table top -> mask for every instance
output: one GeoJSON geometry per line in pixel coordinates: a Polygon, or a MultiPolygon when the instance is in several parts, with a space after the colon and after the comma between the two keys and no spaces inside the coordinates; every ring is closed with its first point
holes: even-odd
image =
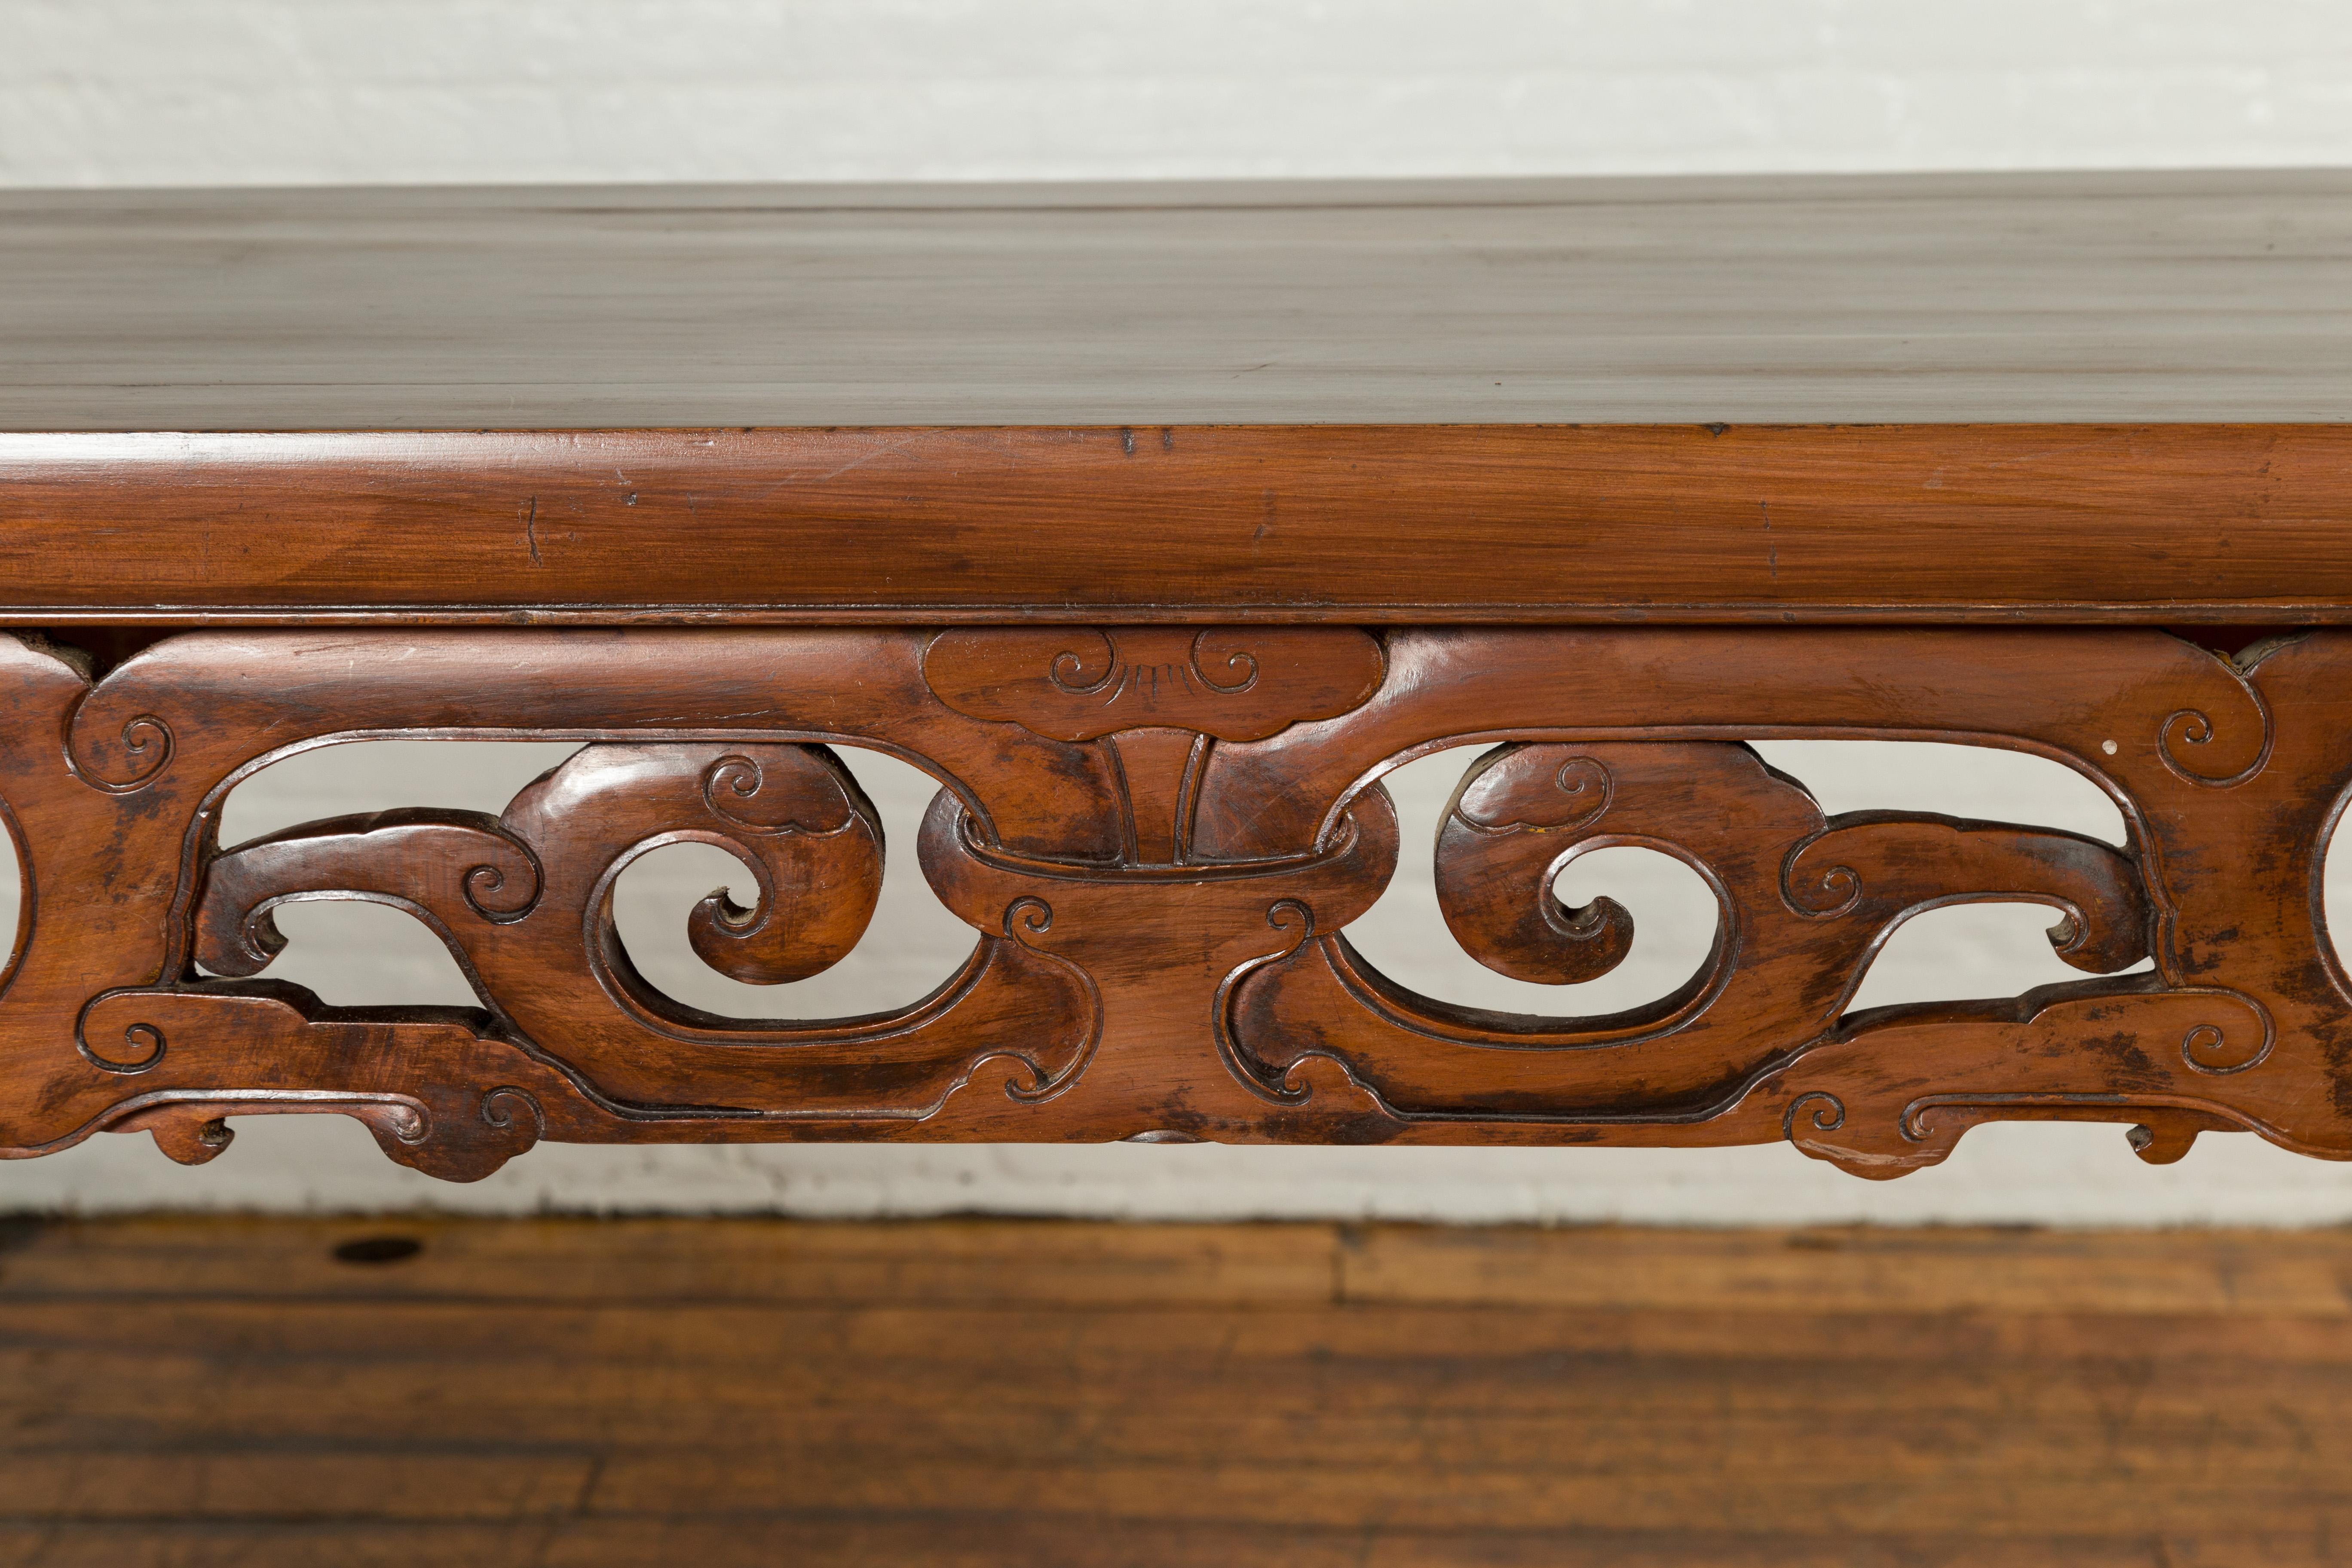
{"type": "Polygon", "coordinates": [[[1022,186],[762,186],[0,193],[0,431],[1021,425],[2336,421],[2352,415],[2352,171],[1022,186]]]}
{"type": "Polygon", "coordinates": [[[1189,185],[0,193],[0,624],[1115,620],[2028,620],[2279,625],[2352,619],[2352,173],[2267,173],[1189,185]]]}

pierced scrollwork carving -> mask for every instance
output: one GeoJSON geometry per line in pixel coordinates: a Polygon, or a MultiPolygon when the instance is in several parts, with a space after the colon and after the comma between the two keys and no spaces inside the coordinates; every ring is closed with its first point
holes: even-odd
{"type": "Polygon", "coordinates": [[[417,913],[467,956],[480,943],[476,925],[511,925],[530,914],[541,899],[547,861],[602,868],[591,893],[593,943],[610,963],[619,952],[608,918],[612,882],[635,858],[669,843],[700,840],[725,847],[743,861],[761,889],[755,906],[738,907],[722,888],[698,901],[688,918],[693,950],[715,969],[744,983],[774,984],[806,978],[836,963],[862,936],[878,898],[883,848],[879,818],[835,759],[809,747],[742,748],[709,760],[707,748],[603,746],[587,748],[520,795],[502,819],[470,813],[406,810],[319,822],[226,850],[212,860],[196,921],[198,962],[216,974],[257,974],[285,945],[268,913],[282,903],[305,899],[367,899],[417,913]]]}
{"type": "Polygon", "coordinates": [[[2143,1159],[2178,1159],[2201,1133],[2242,1129],[2304,1152],[2352,1156],[2352,983],[2325,934],[2320,855],[2352,795],[2340,717],[2352,701],[2352,634],[2323,630],[2224,659],[2155,631],[1890,627],[1288,627],[202,633],[156,643],[101,679],[38,647],[0,638],[0,791],[37,889],[0,1010],[0,1156],[39,1154],[100,1130],[150,1131],[175,1159],[214,1158],[237,1115],[326,1110],[361,1118],[393,1159],[465,1180],[540,1142],[894,1138],[1790,1144],[1865,1176],[1895,1175],[1943,1159],[1967,1128],[1995,1119],[2117,1121],[2143,1159]],[[930,886],[973,933],[971,958],[924,1001],[883,1015],[774,1023],[713,1016],[664,997],[637,973],[611,919],[614,880],[637,858],[680,840],[722,847],[759,889],[745,904],[716,891],[688,916],[694,951],[738,981],[783,985],[828,969],[874,931],[884,833],[826,742],[876,747],[926,767],[943,785],[914,847],[930,886]],[[1716,942],[1693,975],[1651,1005],[1601,1016],[1499,1014],[1423,998],[1376,972],[1346,936],[1390,880],[1398,849],[1382,774],[1434,749],[1493,746],[1464,777],[1433,846],[1441,913],[1472,957],[1518,980],[1570,986],[1621,963],[1638,935],[1632,913],[1605,898],[1571,910],[1552,890],[1564,865],[1606,846],[1647,846],[1692,866],[1716,897],[1716,942]],[[2113,799],[2128,830],[2121,847],[2032,826],[1886,812],[1831,816],[1739,742],[1751,734],[2010,745],[2074,767],[2113,799]],[[223,850],[212,838],[226,791],[287,750],[383,736],[562,736],[583,748],[495,816],[423,810],[328,820],[223,850]],[[2049,907],[2053,952],[2092,978],[2017,997],[1854,1012],[1853,989],[1888,933],[1923,909],[1992,898],[2049,907]],[[478,993],[477,1008],[338,1009],[261,974],[284,944],[272,912],[291,900],[388,902],[438,931],[478,993]]]}
{"type": "Polygon", "coordinates": [[[1614,779],[1603,760],[1576,752],[1531,749],[1486,759],[1465,775],[1442,821],[1437,847],[1439,904],[1447,924],[1465,949],[1487,966],[1512,978],[1540,984],[1570,984],[1596,979],[1615,968],[1631,950],[1633,928],[1631,913],[1605,896],[1580,908],[1565,908],[1550,891],[1554,878],[1588,841],[1580,834],[1607,814],[1614,797],[1614,779]],[[1535,897],[1524,897],[1517,886],[1532,858],[1544,859],[1535,897]]]}
{"type": "Polygon", "coordinates": [[[693,951],[712,968],[746,984],[776,984],[804,979],[828,969],[856,946],[872,917],[880,890],[884,846],[880,819],[839,761],[820,747],[738,747],[714,758],[708,747],[605,745],[589,746],[519,795],[501,819],[509,830],[551,865],[601,868],[587,892],[584,910],[593,959],[650,1012],[667,1009],[628,963],[611,920],[613,888],[622,871],[640,857],[670,843],[704,842],[726,850],[746,865],[760,890],[754,906],[738,906],[722,888],[698,901],[687,921],[693,951]]]}
{"type": "Polygon", "coordinates": [[[196,924],[195,960],[211,973],[237,977],[257,974],[283,951],[286,942],[272,911],[286,902],[326,899],[355,899],[381,902],[415,913],[445,934],[472,922],[508,924],[527,915],[539,899],[543,878],[537,856],[493,818],[482,814],[405,809],[318,821],[245,844],[214,858],[208,867],[196,924]]]}
{"type": "Polygon", "coordinates": [[[2155,1163],[2179,1158],[2199,1131],[2263,1126],[2261,1120],[2216,1105],[2177,1060],[2167,1061],[2160,1042],[2205,1034],[2233,1045],[2252,1064],[2266,1055],[2276,1031],[2266,1008],[2238,993],[2195,989],[2171,990],[2140,978],[2099,988],[2078,984],[2043,988],[2007,1001],[1895,1007],[1821,1043],[1801,1058],[1758,1081],[1750,1098],[1766,1106],[1787,1094],[1786,1134],[1798,1147],[1861,1176],[1884,1180],[1942,1161],[1969,1127],[1993,1119],[2116,1120],[2152,1130],[2131,1146],[2155,1163]],[[1834,1123],[1797,1114],[1800,1107],[1831,1093],[1822,1084],[1832,1082],[1843,1113],[1834,1123]],[[1932,1079],[1892,1067],[1931,1059],[1932,1079]]]}
{"type": "MultiPolygon", "coordinates": [[[[117,1133],[148,1132],[166,1157],[185,1166],[207,1163],[229,1149],[236,1136],[227,1118],[243,1115],[332,1112],[355,1118],[392,1146],[411,1151],[425,1143],[428,1121],[421,1104],[404,1096],[292,1090],[270,1092],[227,1092],[210,1099],[168,1094],[144,1096],[105,1129],[117,1133]]],[[[428,1153],[416,1162],[434,1174],[460,1175],[457,1164],[443,1166],[428,1153]]]]}
{"type": "Polygon", "coordinates": [[[613,919],[614,885],[631,863],[665,845],[695,840],[723,847],[743,863],[761,889],[755,906],[738,907],[722,889],[697,903],[687,921],[694,950],[716,969],[747,984],[782,984],[823,972],[856,946],[874,915],[882,877],[883,827],[864,793],[831,752],[811,746],[606,743],[587,746],[520,794],[497,820],[432,812],[320,824],[226,852],[215,860],[195,920],[197,953],[216,973],[254,974],[274,952],[266,911],[293,898],[375,899],[415,911],[440,931],[492,1013],[525,1040],[548,1043],[589,1096],[622,1115],[633,1106],[675,1105],[664,1085],[694,1080],[730,1116],[894,1118],[928,1116],[984,1058],[1015,1054],[1031,1067],[1025,1092],[1042,1092],[1083,1058],[1092,1031],[1086,975],[1010,938],[983,939],[964,971],[919,1005],[890,1016],[795,1025],[721,1019],[673,1002],[644,980],[630,961],[613,919]],[[470,889],[484,864],[530,883],[536,895],[520,915],[468,920],[470,889]],[[1018,1019],[1029,1035],[1016,1049],[999,1042],[1018,1019]],[[601,1012],[579,1006],[589,996],[610,1001],[601,1012]]]}
{"type": "Polygon", "coordinates": [[[1499,1114],[1564,1123],[1668,1123],[1718,1115],[1739,1101],[1760,1071],[1801,1054],[1832,1029],[1871,958],[1900,922],[1923,910],[1962,900],[2028,899],[2063,910],[2053,945],[2072,963],[2104,973],[2123,969],[2147,955],[2149,921],[2136,865],[2111,847],[2073,834],[1880,812],[1826,819],[1805,791],[1738,743],[1639,742],[1507,745],[1478,759],[1458,788],[1436,841],[1438,894],[1449,925],[1473,958],[1514,978],[1564,984],[1605,973],[1632,946],[1633,919],[1612,900],[1569,910],[1551,891],[1555,876],[1576,855],[1613,844],[1649,847],[1685,859],[1717,894],[1717,938],[1703,967],[1665,998],[1626,1013],[1582,1018],[1500,1015],[1423,998],[1377,973],[1342,936],[1328,937],[1254,979],[1236,1006],[1252,1053],[1277,1070],[1296,1062],[1309,1037],[1401,1119],[1499,1114]]]}
{"type": "Polygon", "coordinates": [[[1395,814],[1384,793],[1374,789],[1354,802],[1336,842],[1317,855],[1246,866],[1154,868],[1115,879],[992,851],[974,842],[961,805],[944,795],[936,798],[921,830],[920,851],[926,874],[944,902],[970,923],[983,927],[996,912],[1027,948],[1071,965],[1099,1000],[1102,1032],[1087,1077],[1124,1082],[1181,1039],[1213,1038],[1224,1066],[1216,1078],[1190,1079],[1181,1103],[1156,1107],[1154,1131],[1201,1136],[1259,1113],[1267,1102],[1299,1103],[1299,1098],[1271,1088],[1282,1076],[1249,1056],[1225,1024],[1226,1001],[1249,974],[1294,952],[1317,929],[1338,929],[1360,916],[1390,879],[1398,849],[1395,814]],[[1160,963],[1150,942],[1138,941],[1139,911],[1147,909],[1181,933],[1186,963],[1160,963]]]}
{"type": "Polygon", "coordinates": [[[122,1030],[127,1019],[145,1020],[195,1049],[175,1053],[165,1072],[140,1079],[142,1093],[97,1115],[68,1137],[100,1130],[151,1132],[166,1153],[186,1164],[210,1160],[231,1142],[225,1118],[247,1115],[331,1112],[353,1116],[368,1126],[385,1152],[398,1162],[450,1180],[478,1180],[539,1140],[540,1128],[476,1115],[479,1092],[467,1086],[519,1069],[535,1076],[550,1095],[562,1090],[562,1078],[508,1043],[481,1037],[467,1021],[440,1009],[404,1017],[323,1009],[299,989],[265,981],[225,984],[215,990],[118,992],[91,1002],[85,1032],[102,1036],[122,1030]],[[219,1075],[233,1062],[244,1081],[225,1083],[219,1075]]]}
{"type": "Polygon", "coordinates": [[[2150,913],[2138,868],[2130,858],[2099,840],[2064,832],[1917,814],[1862,812],[1843,815],[1790,851],[1781,878],[1789,907],[1809,917],[1879,926],[1927,909],[1958,901],[2011,901],[2046,904],[2063,916],[2049,934],[2053,952],[2064,962],[2089,973],[2113,973],[2140,961],[2148,952],[2150,913]]]}

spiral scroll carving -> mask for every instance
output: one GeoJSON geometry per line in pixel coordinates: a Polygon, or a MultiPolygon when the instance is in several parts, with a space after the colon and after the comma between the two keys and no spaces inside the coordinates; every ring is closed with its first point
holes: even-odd
{"type": "Polygon", "coordinates": [[[2196,1073],[2210,1076],[2231,1076],[2260,1066],[2270,1058],[2276,1042],[2276,1026],[2266,1007],[2236,992],[2215,990],[2199,993],[2213,999],[2212,1016],[2189,1027],[2180,1039],[2180,1054],[2186,1065],[2196,1073]]]}
{"type": "Polygon", "coordinates": [[[687,916],[693,950],[719,972],[749,984],[781,984],[818,973],[848,953],[869,922],[879,891],[883,847],[879,819],[836,760],[806,748],[782,746],[732,749],[590,746],[521,795],[502,819],[476,814],[406,810],[324,821],[221,853],[210,865],[199,913],[197,959],[211,973],[236,977],[259,973],[286,945],[271,912],[287,900],[352,897],[392,904],[425,918],[467,959],[479,924],[514,925],[540,906],[552,865],[589,871],[596,879],[593,938],[601,952],[618,951],[609,914],[610,881],[636,857],[667,843],[694,840],[726,847],[750,868],[761,892],[753,906],[738,906],[722,888],[703,898],[687,916]]]}
{"type": "MultiPolygon", "coordinates": [[[[2050,830],[1895,812],[1825,816],[1807,792],[1737,742],[1616,742],[1505,745],[1472,765],[1438,833],[1436,873],[1441,909],[1462,947],[1482,964],[1516,978],[1557,984],[1594,977],[1622,959],[1633,937],[1632,917],[1610,900],[1570,910],[1551,892],[1555,876],[1577,855],[1609,845],[1643,846],[1675,856],[1697,871],[1717,896],[1717,942],[1699,970],[1656,1001],[1616,1014],[1559,1016],[1496,1013],[1421,997],[1371,969],[1343,938],[1321,942],[1247,981],[1234,1005],[1236,1033],[1273,1076],[1316,1054],[1328,1056],[1399,1117],[1457,1118],[1501,1106],[1521,1120],[1596,1124],[1719,1116],[1751,1094],[1759,1076],[1873,1024],[1845,1009],[1888,932],[1921,910],[1987,899],[2038,902],[2060,910],[2053,947],[2074,965],[2104,975],[2146,957],[2153,922],[2138,861],[2111,845],[2050,830]]],[[[1806,1101],[1810,1141],[1837,1130],[1832,1100],[1806,1101]]],[[[2220,1064],[2222,1047],[2197,1037],[2188,1048],[2220,1064]]],[[[2111,983],[2136,994],[2146,983],[2134,977],[2111,983]]]]}
{"type": "Polygon", "coordinates": [[[772,781],[760,756],[735,751],[713,763],[704,774],[703,800],[712,814],[741,830],[760,835],[797,834],[823,837],[846,831],[861,817],[854,781],[844,786],[846,774],[827,777],[830,787],[816,784],[797,762],[803,753],[787,752],[796,761],[782,778],[772,781]]]}
{"type": "Polygon", "coordinates": [[[138,713],[124,721],[114,740],[86,746],[79,717],[70,732],[69,754],[81,779],[93,787],[110,794],[130,794],[143,790],[165,774],[176,750],[176,739],[168,722],[152,713],[138,713]]]}
{"type": "Polygon", "coordinates": [[[778,745],[739,747],[714,757],[708,747],[609,745],[590,746],[517,797],[505,814],[504,826],[551,864],[600,868],[587,913],[593,952],[610,958],[620,951],[611,915],[612,885],[623,869],[645,854],[672,842],[704,842],[729,851],[751,871],[759,893],[753,905],[738,905],[724,889],[713,890],[692,908],[687,931],[697,956],[722,973],[745,984],[779,984],[807,978],[834,965],[855,947],[871,919],[880,889],[884,844],[879,816],[839,761],[820,748],[778,745]]]}
{"type": "Polygon", "coordinates": [[[1845,1121],[1845,1104],[1834,1094],[1820,1089],[1800,1094],[1790,1100],[1782,1117],[1783,1137],[1792,1142],[1798,1139],[1797,1124],[1801,1116],[1811,1130],[1816,1131],[1833,1131],[1842,1128],[1845,1121]]]}
{"type": "MultiPolygon", "coordinates": [[[[1720,746],[1572,749],[1557,745],[1504,746],[1480,758],[1464,776],[1441,826],[1436,847],[1438,900],[1448,927],[1471,956],[1499,973],[1537,984],[1567,984],[1594,980],[1616,968],[1632,950],[1635,926],[1630,910],[1606,896],[1577,908],[1563,905],[1552,883],[1570,860],[1590,849],[1624,842],[1661,846],[1704,864],[1710,837],[1701,818],[1667,799],[1661,787],[1678,777],[1680,789],[1710,783],[1731,792],[1770,785],[1744,748],[1720,746]],[[1679,845],[1696,832],[1702,848],[1695,855],[1679,845]]],[[[1809,799],[1792,786],[1782,790],[1791,826],[1820,820],[1809,799]]],[[[1733,918],[1727,905],[1718,919],[1733,918]]]]}
{"type": "Polygon", "coordinates": [[[1202,630],[1193,638],[1190,652],[1191,669],[1209,689],[1223,697],[1249,691],[1256,683],[1262,671],[1258,654],[1248,645],[1265,634],[1250,634],[1234,630],[1213,628],[1202,630]]]}
{"type": "Polygon", "coordinates": [[[1448,814],[1474,830],[1499,833],[1525,829],[1542,830],[1591,826],[1608,809],[1613,795],[1613,780],[1607,767],[1594,756],[1570,753],[1552,766],[1549,753],[1524,765],[1513,765],[1508,752],[1497,752],[1475,766],[1458,786],[1448,814]]]}
{"type": "Polygon", "coordinates": [[[467,868],[461,883],[467,903],[480,918],[498,924],[527,915],[539,895],[541,880],[536,863],[524,857],[527,869],[499,863],[494,859],[467,868]]]}
{"type": "MultiPolygon", "coordinates": [[[[529,1076],[509,1079],[436,1122],[468,1162],[494,1162],[534,1142],[584,1093],[615,1114],[670,1115],[665,1087],[690,1078],[717,1103],[698,1114],[888,1123],[930,1114],[988,1059],[1006,1058],[1019,1070],[999,1099],[1012,1104],[1048,1100],[1069,1087],[1099,1037],[1101,1011],[1089,976],[1061,955],[1039,949],[1019,910],[928,998],[896,1013],[803,1022],[733,1019],[701,1013],[659,993],[633,965],[613,919],[614,884],[631,864],[668,845],[695,841],[725,849],[750,871],[759,893],[743,906],[718,889],[688,911],[686,931],[696,953],[721,973],[751,984],[803,980],[836,963],[856,945],[875,915],[883,870],[884,831],[871,804],[833,752],[811,744],[601,743],[587,745],[518,795],[499,818],[454,812],[404,812],[319,823],[216,855],[206,868],[194,929],[197,961],[216,975],[255,975],[283,945],[268,911],[291,899],[363,897],[419,915],[440,933],[506,1038],[546,1041],[573,1086],[556,1094],[529,1076]]],[[[323,1039],[349,1025],[332,1017],[302,1024],[264,1010],[252,1026],[323,1039]]],[[[273,998],[291,989],[259,980],[273,998]]]]}
{"type": "Polygon", "coordinates": [[[2352,796],[2340,720],[2352,707],[2352,636],[2326,630],[2224,658],[2153,629],[1735,626],[1051,626],[197,633],[166,639],[89,685],[88,670],[0,638],[21,735],[1,758],[9,827],[39,873],[6,1002],[23,1041],[6,1118],[15,1156],[113,1126],[153,1132],[182,1158],[210,1157],[228,1116],[320,1109],[362,1117],[394,1160],[474,1177],[541,1138],[620,1142],[818,1137],[1794,1144],[1872,1176],[1941,1159],[1962,1129],[1996,1117],[2133,1120],[2158,1155],[2227,1128],[2352,1157],[2350,979],[2326,941],[2323,847],[2352,796]],[[632,963],[613,912],[627,868],[679,842],[719,847],[743,868],[678,915],[701,960],[740,982],[780,985],[825,971],[877,932],[883,834],[822,736],[911,761],[942,785],[914,856],[970,945],[929,996],[883,1014],[794,1019],[719,1017],[662,994],[632,963]],[[1712,896],[1716,941],[1662,995],[1614,1012],[1570,989],[1512,1013],[1416,995],[1359,952],[1347,933],[1390,883],[1398,854],[1381,778],[1434,751],[1501,742],[1464,776],[1431,850],[1448,931],[1478,963],[1560,988],[1638,964],[1634,914],[1605,897],[1571,908],[1555,890],[1580,856],[1630,846],[1675,858],[1712,896]],[[1831,816],[1731,735],[2005,745],[2075,766],[2120,812],[2123,842],[1902,812],[1831,816]],[[276,757],[352,739],[529,735],[583,747],[496,815],[434,811],[339,819],[220,848],[226,795],[276,757]],[[264,971],[285,944],[275,910],[301,898],[374,900],[428,923],[473,985],[475,1006],[336,1007],[264,971]],[[2038,903],[2073,979],[2028,995],[1863,1008],[1856,988],[1905,920],[1969,900],[2038,903]]]}
{"type": "Polygon", "coordinates": [[[2167,768],[2185,781],[2214,787],[2235,787],[2256,775],[2268,759],[2274,741],[2273,721],[2266,704],[2251,687],[2239,680],[2235,712],[2221,724],[2205,710],[2183,707],[2166,715],[2158,728],[2158,752],[2167,768]]]}
{"type": "Polygon", "coordinates": [[[1822,919],[1833,919],[1846,914],[1855,908],[1864,893],[1861,874],[1850,865],[1832,864],[1799,869],[1793,862],[1784,879],[1784,891],[1790,907],[1802,914],[1822,919]]]}
{"type": "Polygon", "coordinates": [[[1074,645],[1055,652],[1046,666],[1048,679],[1058,691],[1074,696],[1090,696],[1100,692],[1123,672],[1124,667],[1109,637],[1090,628],[1076,628],[1066,635],[1074,645]]]}
{"type": "Polygon", "coordinates": [[[503,1085],[490,1089],[483,1095],[480,1105],[480,1117],[485,1125],[501,1131],[526,1128],[531,1142],[543,1135],[546,1120],[544,1109],[536,1096],[518,1086],[503,1085]]]}
{"type": "Polygon", "coordinates": [[[166,1056],[166,1040],[161,1029],[150,1022],[133,1022],[122,1027],[121,1037],[131,1054],[121,1056],[103,1054],[78,1033],[77,1047],[83,1059],[108,1073],[128,1076],[144,1073],[162,1065],[166,1056]]]}

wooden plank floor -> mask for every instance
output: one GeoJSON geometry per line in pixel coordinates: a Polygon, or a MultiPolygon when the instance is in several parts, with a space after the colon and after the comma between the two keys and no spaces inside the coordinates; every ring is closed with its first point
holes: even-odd
{"type": "Polygon", "coordinates": [[[964,1222],[855,1225],[746,1221],[304,1221],[169,1219],[14,1226],[0,1263],[0,1564],[152,1565],[1786,1565],[2294,1568],[2352,1560],[2352,1234],[1554,1230],[964,1222]],[[336,1248],[385,1236],[422,1244],[412,1257],[345,1262],[336,1248]]]}

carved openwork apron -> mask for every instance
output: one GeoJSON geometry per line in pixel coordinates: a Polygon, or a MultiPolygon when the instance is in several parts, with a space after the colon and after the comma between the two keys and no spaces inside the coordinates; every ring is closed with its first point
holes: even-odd
{"type": "Polygon", "coordinates": [[[7,1041],[5,1152],[37,1155],[103,1130],[148,1130],[177,1159],[210,1159],[232,1114],[323,1110],[362,1118],[393,1158],[444,1177],[478,1178],[539,1140],[1144,1139],[1720,1144],[1784,1140],[1860,1175],[1892,1176],[1942,1160],[1969,1126],[2001,1117],[2122,1121],[2145,1159],[2178,1159],[2200,1130],[2245,1130],[2305,1153],[2352,1157],[2347,984],[2319,919],[2319,854],[2352,783],[2352,636],[2322,630],[2225,658],[2155,630],[1117,628],[1113,629],[202,632],[167,639],[92,683],[37,640],[0,642],[14,720],[0,738],[0,784],[29,889],[0,1013],[7,1041]],[[857,943],[877,907],[885,835],[836,749],[885,751],[940,783],[914,852],[932,889],[975,935],[971,957],[920,1003],[883,1016],[752,1023],[688,1009],[639,977],[614,931],[614,883],[634,858],[681,839],[723,847],[757,879],[753,907],[714,894],[689,917],[695,952],[735,979],[772,984],[821,972],[857,943]],[[1440,905],[1464,948],[1505,975],[1562,984],[1604,973],[1628,952],[1632,919],[1609,899],[1567,908],[1549,890],[1565,862],[1603,846],[1650,847],[1695,868],[1718,901],[1714,951],[1689,982],[1646,1007],[1601,1017],[1499,1015],[1421,997],[1378,972],[1348,941],[1405,853],[1381,776],[1422,754],[1476,742],[1434,846],[1440,905]],[[2123,847],[2041,828],[1882,811],[1832,817],[1743,742],[1793,737],[1927,740],[2021,750],[2075,769],[2112,798],[2127,826],[2123,847]],[[380,736],[586,742],[497,816],[422,809],[320,822],[225,848],[215,832],[227,791],[259,768],[306,748],[380,736]],[[341,1009],[259,973],[282,945],[272,910],[321,897],[388,902],[431,926],[478,994],[473,1009],[341,1009]],[[2053,948],[2085,978],[2002,1000],[1849,1010],[1863,971],[1896,925],[1923,910],[1985,899],[2047,904],[2053,948]]]}

